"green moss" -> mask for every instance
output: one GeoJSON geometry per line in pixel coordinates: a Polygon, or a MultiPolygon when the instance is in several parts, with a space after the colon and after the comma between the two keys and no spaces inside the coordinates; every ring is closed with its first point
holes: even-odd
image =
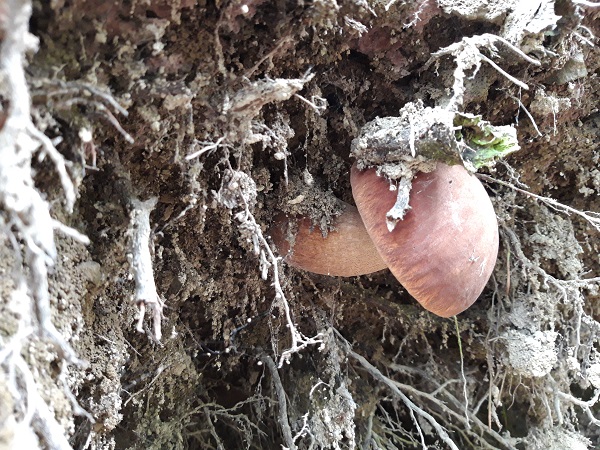
{"type": "Polygon", "coordinates": [[[454,119],[454,125],[461,128],[456,133],[456,137],[461,147],[461,156],[464,162],[472,164],[476,169],[486,166],[492,165],[499,159],[507,155],[520,149],[515,128],[511,126],[494,126],[490,122],[483,120],[481,116],[477,116],[469,114],[457,113],[454,119]]]}

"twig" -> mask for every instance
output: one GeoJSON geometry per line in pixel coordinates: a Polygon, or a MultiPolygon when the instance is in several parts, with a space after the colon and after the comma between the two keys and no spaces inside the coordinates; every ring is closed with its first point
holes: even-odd
{"type": "Polygon", "coordinates": [[[223,52],[223,48],[221,42],[219,33],[223,20],[223,14],[221,14],[217,23],[214,30],[214,41],[215,53],[217,60],[217,67],[222,76],[224,77],[227,75],[227,71],[225,67],[224,57],[223,52]]]}
{"type": "Polygon", "coordinates": [[[71,405],[72,410],[75,415],[82,416],[86,418],[89,422],[93,424],[96,422],[92,415],[82,407],[79,404],[73,392],[69,389],[67,377],[68,373],[68,367],[64,359],[61,364],[61,368],[59,378],[60,381],[63,386],[63,391],[67,397],[71,405]]]}
{"type": "Polygon", "coordinates": [[[131,400],[142,395],[143,393],[147,391],[156,383],[166,370],[170,368],[170,363],[168,362],[165,363],[166,357],[160,363],[156,369],[155,369],[153,374],[148,372],[143,374],[139,379],[135,380],[131,383],[123,388],[126,392],[127,391],[138,384],[142,381],[145,381],[142,389],[130,394],[129,398],[123,403],[123,408],[125,408],[131,400]],[[145,380],[152,375],[152,379],[148,381],[145,380]]]}
{"type": "Polygon", "coordinates": [[[272,59],[279,51],[286,48],[294,39],[288,35],[281,38],[277,43],[272,50],[271,50],[258,60],[256,64],[245,72],[244,77],[250,78],[254,73],[258,69],[262,63],[268,59],[272,59]]]}
{"type": "Polygon", "coordinates": [[[309,422],[309,413],[307,412],[302,416],[303,424],[300,430],[294,435],[293,440],[294,443],[299,439],[309,434],[310,434],[312,438],[312,433],[310,433],[310,430],[308,422],[309,422]]]}
{"type": "Polygon", "coordinates": [[[585,43],[591,47],[595,47],[594,43],[589,39],[585,37],[576,31],[573,31],[573,35],[575,36],[585,43]]]}
{"type": "Polygon", "coordinates": [[[25,260],[31,271],[29,286],[34,301],[33,308],[38,325],[38,334],[43,337],[48,337],[53,342],[62,358],[66,359],[69,363],[83,367],[87,366],[86,362],[78,358],[77,354],[55,327],[51,319],[52,315],[48,285],[47,260],[44,255],[40,254],[38,248],[32,247],[33,243],[29,241],[25,260]]]}
{"type": "Polygon", "coordinates": [[[253,432],[260,436],[265,437],[266,433],[260,429],[259,425],[251,420],[247,415],[237,411],[243,407],[248,405],[252,408],[263,407],[265,403],[274,403],[273,399],[264,397],[260,395],[254,395],[243,400],[228,408],[214,402],[202,403],[202,405],[188,412],[184,418],[190,417],[200,412],[202,412],[218,420],[224,421],[226,419],[232,422],[232,426],[236,432],[242,431],[246,434],[253,432]],[[253,405],[253,403],[262,404],[261,406],[253,405]]]}
{"type": "MultiPolygon", "coordinates": [[[[444,428],[437,422],[435,418],[412,402],[397,386],[396,383],[384,375],[374,366],[370,363],[362,356],[352,350],[347,342],[345,351],[347,355],[353,358],[375,378],[385,384],[391,390],[393,394],[400,398],[405,405],[409,408],[415,424],[420,429],[419,425],[413,414],[416,414],[423,418],[433,427],[440,438],[453,450],[459,450],[455,443],[449,436],[444,428]]],[[[423,450],[427,450],[425,444],[423,444],[423,450]]],[[[343,338],[336,330],[336,334],[343,339],[343,338]]]]}
{"type": "MultiPolygon", "coordinates": [[[[394,381],[383,375],[379,369],[371,364],[367,359],[350,348],[350,344],[346,340],[338,331],[334,329],[335,334],[341,339],[344,344],[344,350],[347,355],[353,358],[376,379],[382,382],[391,390],[393,394],[400,398],[404,404],[408,407],[414,420],[416,426],[420,429],[419,425],[416,419],[413,415],[415,413],[424,419],[428,421],[435,430],[439,437],[453,450],[459,449],[443,427],[427,412],[413,403],[399,388],[401,384],[394,381]]],[[[434,399],[436,403],[441,404],[440,400],[434,399]]],[[[426,448],[423,444],[423,449],[426,450],[426,448]]],[[[461,417],[462,421],[466,419],[461,417]]]]}
{"type": "Polygon", "coordinates": [[[42,79],[41,82],[51,87],[31,92],[33,97],[39,96],[47,98],[62,96],[67,96],[68,98],[64,100],[59,100],[56,104],[56,109],[62,109],[69,108],[73,105],[83,105],[94,109],[96,114],[103,118],[107,119],[110,123],[124,138],[129,143],[133,143],[134,139],[121,125],[115,116],[104,104],[99,101],[81,96],[82,90],[98,98],[114,108],[116,113],[128,117],[128,112],[114,98],[110,92],[105,92],[93,86],[80,82],[56,80],[42,79]],[[57,86],[57,88],[52,88],[52,86],[57,86]]]}
{"type": "Polygon", "coordinates": [[[484,61],[491,65],[495,69],[502,75],[510,81],[523,89],[527,90],[529,89],[528,85],[509,74],[505,71],[492,60],[486,56],[480,53],[479,57],[484,61]]]}
{"type": "Polygon", "coordinates": [[[600,420],[594,417],[591,408],[599,402],[600,396],[600,390],[596,390],[594,396],[588,401],[584,401],[573,396],[559,391],[555,392],[557,396],[568,402],[578,406],[585,412],[588,418],[593,425],[600,427],[600,420]]]}
{"type": "Polygon", "coordinates": [[[318,114],[327,109],[327,100],[322,97],[318,96],[313,96],[312,101],[307,99],[299,94],[294,94],[294,96],[304,102],[312,108],[318,114]]]}
{"type": "MultiPolygon", "coordinates": [[[[418,10],[413,13],[413,17],[411,21],[403,24],[403,29],[406,29],[416,25],[421,20],[420,15],[426,10],[429,5],[429,0],[422,0],[419,5],[418,10]]],[[[387,12],[389,8],[396,0],[392,0],[385,7],[387,12]]]]}
{"type": "MultiPolygon", "coordinates": [[[[50,296],[48,290],[48,266],[54,263],[56,256],[53,229],[53,220],[49,213],[49,206],[36,189],[31,176],[31,157],[41,143],[44,151],[52,159],[57,170],[65,193],[67,209],[71,210],[75,200],[75,190],[66,170],[63,157],[56,149],[49,138],[39,131],[31,121],[29,91],[25,80],[24,63],[24,54],[29,49],[32,37],[28,33],[28,25],[31,12],[31,4],[27,1],[13,0],[7,3],[6,10],[8,14],[4,39],[0,48],[0,71],[3,75],[11,106],[4,126],[0,133],[0,203],[11,218],[25,244],[25,264],[29,267],[28,285],[33,302],[32,308],[37,334],[50,338],[62,357],[75,364],[84,365],[53,324],[51,318],[50,296]]],[[[17,280],[17,284],[22,284],[25,274],[21,273],[21,279],[17,280]]]]}
{"type": "Polygon", "coordinates": [[[309,338],[303,335],[297,328],[292,319],[290,306],[282,289],[279,276],[279,259],[281,258],[276,257],[265,238],[260,227],[246,205],[245,211],[237,214],[236,218],[253,231],[262,249],[261,258],[264,262],[262,264],[264,275],[267,269],[267,262],[272,266],[273,280],[273,285],[276,293],[275,298],[279,305],[283,307],[285,315],[287,326],[290,332],[292,340],[292,344],[290,348],[281,353],[278,367],[282,367],[284,363],[289,363],[291,357],[294,353],[298,353],[309,345],[322,344],[322,334],[320,333],[313,337],[309,338]]]}
{"type": "MultiPolygon", "coordinates": [[[[391,369],[420,375],[424,379],[436,386],[436,390],[431,393],[424,392],[412,386],[400,383],[393,380],[389,380],[400,389],[412,395],[423,398],[438,406],[446,414],[453,417],[461,423],[465,425],[465,431],[471,436],[480,440],[480,445],[489,448],[494,448],[479,436],[466,427],[467,423],[465,417],[456,411],[464,408],[459,399],[453,395],[442,385],[441,385],[428,374],[422,370],[396,364],[389,364],[391,369]],[[436,397],[436,393],[443,393],[445,397],[457,410],[451,408],[441,399],[436,397]]],[[[481,430],[506,447],[512,448],[515,446],[504,437],[482,422],[472,410],[469,414],[470,420],[481,430]]],[[[459,380],[449,380],[457,382],[459,380]]]]}
{"type": "Polygon", "coordinates": [[[64,431],[53,415],[46,403],[39,394],[33,374],[27,364],[20,355],[15,359],[15,364],[23,376],[27,390],[28,397],[27,408],[28,408],[32,426],[43,436],[50,449],[55,450],[73,450],[67,439],[64,431]]]}
{"type": "Polygon", "coordinates": [[[206,419],[208,423],[210,433],[215,441],[218,449],[221,450],[225,450],[225,448],[222,441],[218,435],[218,434],[211,419],[211,413],[206,405],[204,406],[203,407],[203,411],[206,417],[206,419]]]}
{"type": "Polygon", "coordinates": [[[135,288],[134,300],[138,306],[139,310],[138,320],[136,329],[140,332],[144,332],[143,324],[146,308],[150,309],[153,322],[154,337],[160,342],[162,335],[162,321],[164,303],[157,292],[152,266],[151,245],[151,238],[150,215],[157,202],[157,198],[153,197],[143,202],[135,198],[130,199],[133,208],[131,212],[132,244],[132,265],[135,288]]]}

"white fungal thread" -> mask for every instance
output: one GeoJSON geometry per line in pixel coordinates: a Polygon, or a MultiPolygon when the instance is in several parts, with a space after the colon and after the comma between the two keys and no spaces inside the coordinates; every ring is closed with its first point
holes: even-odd
{"type": "Polygon", "coordinates": [[[482,277],[485,271],[485,267],[487,266],[487,258],[485,258],[482,262],[480,266],[480,271],[479,276],[482,277]]]}

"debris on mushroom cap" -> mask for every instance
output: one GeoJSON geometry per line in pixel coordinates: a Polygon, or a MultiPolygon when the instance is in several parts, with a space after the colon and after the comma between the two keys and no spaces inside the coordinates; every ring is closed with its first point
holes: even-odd
{"type": "MultiPolygon", "coordinates": [[[[459,143],[456,138],[456,129],[453,122],[456,113],[440,108],[425,107],[421,101],[412,103],[408,103],[401,109],[398,117],[390,117],[378,118],[364,125],[359,136],[352,141],[351,148],[351,156],[356,158],[359,169],[376,166],[385,172],[385,165],[404,164],[408,163],[413,166],[417,163],[422,167],[416,167],[415,173],[419,171],[426,172],[435,169],[435,160],[451,164],[461,163],[459,143]],[[428,168],[420,165],[429,162],[428,168]]],[[[392,174],[386,173],[387,178],[397,179],[392,174]]]]}
{"type": "Polygon", "coordinates": [[[364,224],[383,260],[406,290],[428,310],[442,317],[449,317],[465,310],[476,300],[483,290],[495,266],[499,243],[497,219],[489,197],[480,182],[460,165],[448,166],[439,162],[436,170],[429,173],[420,173],[414,178],[410,199],[411,208],[390,233],[386,224],[386,212],[394,205],[396,194],[389,189],[389,180],[379,176],[374,168],[362,171],[353,166],[351,176],[353,195],[364,224]]]}
{"type": "Polygon", "coordinates": [[[377,118],[363,126],[358,137],[353,140],[351,146],[351,154],[356,160],[359,169],[375,167],[389,179],[411,178],[417,171],[428,172],[434,169],[437,161],[450,165],[461,164],[474,173],[479,167],[495,165],[495,160],[520,149],[514,126],[496,126],[485,120],[481,116],[452,111],[439,107],[424,107],[422,100],[406,104],[400,111],[398,117],[389,117],[377,118]]]}
{"type": "Polygon", "coordinates": [[[272,239],[287,263],[295,267],[315,273],[336,276],[356,276],[375,272],[388,268],[380,256],[366,230],[357,209],[353,206],[346,204],[345,210],[336,219],[333,224],[333,229],[324,236],[321,230],[313,225],[310,219],[301,217],[296,221],[283,214],[278,215],[274,221],[274,226],[270,232],[272,239]]]}

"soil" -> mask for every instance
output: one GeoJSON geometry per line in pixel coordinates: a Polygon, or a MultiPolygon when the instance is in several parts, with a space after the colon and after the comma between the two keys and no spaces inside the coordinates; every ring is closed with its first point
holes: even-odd
{"type": "MultiPolygon", "coordinates": [[[[19,165],[54,219],[90,238],[87,246],[52,224],[56,255],[47,254],[48,288],[37,278],[29,231],[43,226],[28,209],[17,213],[6,193],[0,200],[0,448],[138,449],[285,448],[309,449],[450,448],[470,449],[600,449],[600,238],[600,54],[598,46],[600,8],[566,0],[464,2],[459,0],[266,2],[261,1],[59,1],[33,2],[29,30],[40,42],[24,61],[33,124],[56,145],[58,160],[41,150],[19,165]],[[349,178],[352,140],[376,117],[395,117],[408,102],[476,114],[495,125],[514,125],[521,149],[479,172],[499,218],[500,250],[494,273],[476,304],[455,319],[442,319],[423,309],[387,270],[359,277],[332,277],[301,271],[283,262],[268,233],[279,214],[308,216],[318,231],[332,231],[341,200],[353,204],[349,178]],[[149,218],[151,235],[145,247],[133,245],[141,224],[132,212],[137,202],[157,198],[149,218]],[[57,167],[62,159],[78,198],[70,213],[57,167]],[[143,289],[154,290],[161,299],[149,304],[141,332],[136,330],[143,289]],[[39,309],[48,292],[51,318],[64,343],[49,334],[39,309]],[[145,278],[134,269],[149,247],[153,271],[145,278]],[[164,302],[159,336],[151,308],[164,302]]],[[[0,144],[16,146],[3,123],[14,111],[6,61],[15,30],[10,19],[30,2],[0,1],[0,144]]],[[[0,156],[0,191],[7,191],[11,162],[0,156]]]]}

